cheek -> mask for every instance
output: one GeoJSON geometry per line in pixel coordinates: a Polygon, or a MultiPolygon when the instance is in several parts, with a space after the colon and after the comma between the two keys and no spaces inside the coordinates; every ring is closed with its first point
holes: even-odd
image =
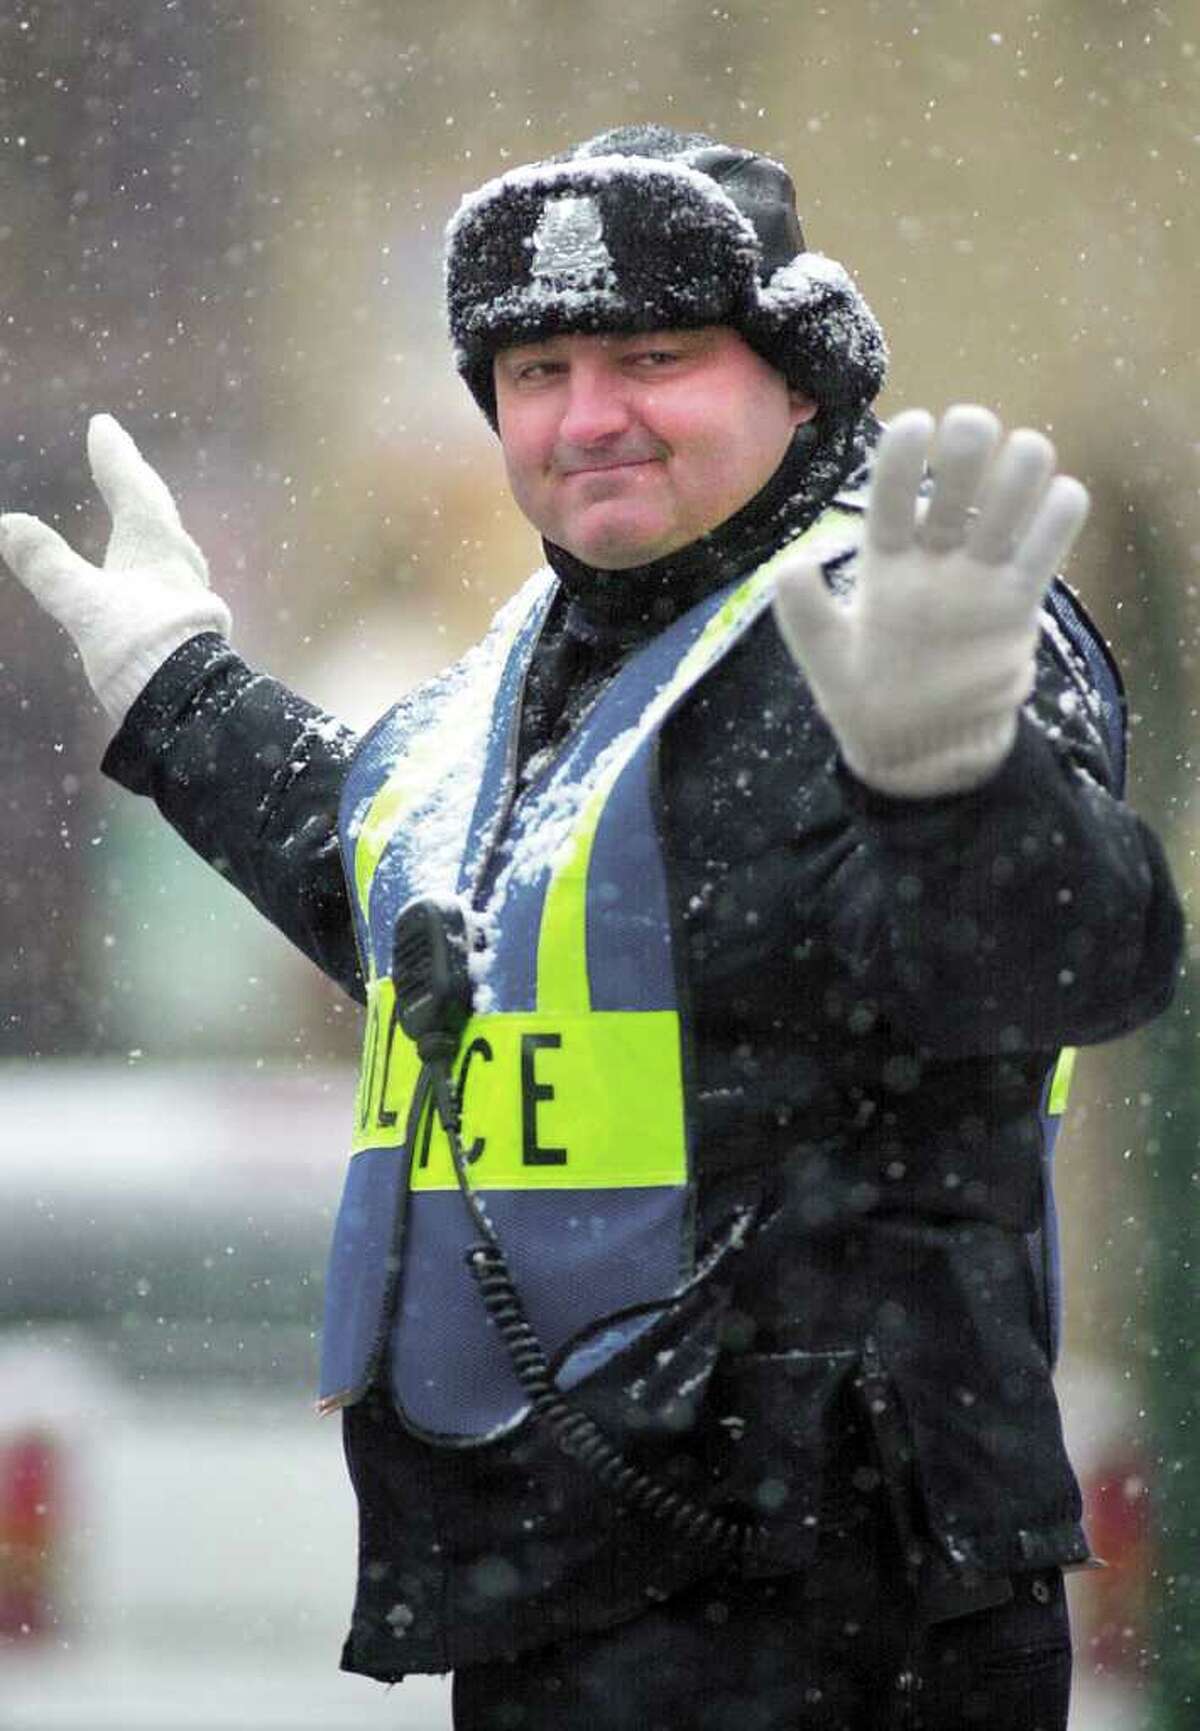
{"type": "Polygon", "coordinates": [[[677,447],[677,455],[684,459],[676,472],[676,490],[691,525],[706,530],[724,521],[764,487],[781,462],[792,435],[791,421],[772,412],[773,404],[766,405],[762,414],[746,415],[736,420],[726,419],[692,438],[686,446],[677,447]]]}
{"type": "Polygon", "coordinates": [[[742,454],[738,467],[740,482],[750,496],[769,480],[776,470],[792,440],[795,425],[784,400],[769,398],[762,403],[759,411],[745,417],[737,447],[742,454]]]}
{"type": "Polygon", "coordinates": [[[702,491],[710,497],[715,495],[719,497],[738,492],[742,486],[742,470],[751,466],[744,437],[740,442],[730,438],[730,429],[727,424],[693,440],[686,456],[687,478],[693,490],[702,491]]]}
{"type": "Polygon", "coordinates": [[[507,466],[512,470],[526,470],[535,462],[538,452],[553,440],[552,418],[548,406],[535,397],[512,395],[502,390],[497,393],[497,425],[501,446],[507,466]]]}
{"type": "Polygon", "coordinates": [[[510,488],[519,504],[534,491],[545,467],[541,444],[527,424],[506,427],[502,419],[501,424],[502,452],[510,488]]]}

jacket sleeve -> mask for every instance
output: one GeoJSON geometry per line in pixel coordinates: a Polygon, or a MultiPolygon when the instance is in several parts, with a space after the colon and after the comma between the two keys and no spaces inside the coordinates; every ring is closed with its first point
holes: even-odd
{"type": "Polygon", "coordinates": [[[294,944],[357,1001],[364,998],[349,901],[338,848],[337,819],[340,794],[357,736],[279,683],[251,670],[221,638],[207,634],[191,639],[164,664],[138,698],[104,756],[102,771],[132,792],[151,797],[165,818],[194,850],[240,890],[294,944]]]}
{"type": "Polygon", "coordinates": [[[1045,632],[1039,647],[1035,691],[1023,710],[1014,747],[1000,770],[977,790],[943,799],[904,802],[881,795],[858,783],[843,766],[839,771],[857,839],[827,890],[826,921],[845,968],[909,1038],[934,1057],[953,1058],[1101,1042],[1129,1031],[1163,1010],[1172,993],[1183,942],[1182,913],[1158,839],[1114,791],[1119,777],[1100,718],[1097,695],[1082,657],[1045,632]]]}

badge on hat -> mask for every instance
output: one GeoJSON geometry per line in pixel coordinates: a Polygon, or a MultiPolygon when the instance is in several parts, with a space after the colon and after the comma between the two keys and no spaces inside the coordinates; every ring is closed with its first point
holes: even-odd
{"type": "Polygon", "coordinates": [[[612,272],[613,261],[604,239],[601,215],[596,198],[589,196],[562,196],[546,200],[533,235],[534,256],[530,271],[535,278],[550,280],[568,287],[589,287],[612,272]]]}

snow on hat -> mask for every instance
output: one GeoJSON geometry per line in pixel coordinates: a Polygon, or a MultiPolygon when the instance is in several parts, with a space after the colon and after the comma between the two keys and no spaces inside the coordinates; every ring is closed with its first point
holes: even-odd
{"type": "Polygon", "coordinates": [[[449,325],[458,369],[493,426],[497,423],[492,361],[501,348],[566,332],[591,333],[731,325],[795,387],[835,414],[857,413],[879,393],[886,371],[887,347],[875,317],[841,264],[805,249],[792,182],[783,166],[754,152],[723,146],[708,137],[649,125],[614,129],[576,146],[562,157],[515,168],[466,196],[446,230],[446,288],[449,325]]]}

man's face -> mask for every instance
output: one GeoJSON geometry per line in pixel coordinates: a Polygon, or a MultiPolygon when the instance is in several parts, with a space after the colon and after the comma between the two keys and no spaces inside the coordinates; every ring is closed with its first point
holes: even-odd
{"type": "Polygon", "coordinates": [[[815,415],[817,405],[800,395],[730,327],[712,326],[696,330],[623,335],[562,335],[501,350],[494,364],[500,435],[511,489],[521,511],[548,540],[597,568],[624,569],[647,563],[685,547],[729,518],[764,486],[782,460],[796,426],[815,415]]]}

